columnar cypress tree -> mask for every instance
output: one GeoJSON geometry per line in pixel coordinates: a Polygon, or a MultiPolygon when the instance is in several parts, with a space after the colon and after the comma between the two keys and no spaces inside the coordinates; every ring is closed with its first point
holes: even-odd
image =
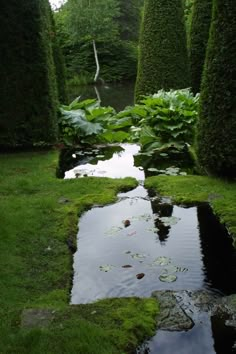
{"type": "Polygon", "coordinates": [[[64,57],[62,51],[60,47],[58,38],[57,36],[55,22],[52,11],[50,11],[51,15],[51,19],[52,33],[51,37],[52,41],[53,56],[55,67],[56,74],[57,88],[58,95],[59,101],[63,103],[67,103],[67,98],[66,77],[66,71],[64,57]]]}
{"type": "Polygon", "coordinates": [[[47,0],[11,0],[2,2],[0,16],[0,75],[1,79],[0,84],[0,145],[8,145],[12,146],[23,145],[30,145],[43,142],[51,144],[56,140],[57,134],[57,116],[56,112],[57,96],[55,74],[50,36],[51,31],[50,18],[50,6],[47,0]]]}
{"type": "Polygon", "coordinates": [[[192,89],[194,93],[200,92],[200,87],[203,68],[205,59],[207,43],[208,43],[210,25],[211,21],[212,7],[212,0],[195,0],[193,7],[192,20],[191,24],[190,37],[190,63],[191,85],[192,89]]]}
{"type": "Polygon", "coordinates": [[[146,0],[144,6],[144,15],[140,38],[140,47],[138,71],[136,86],[136,100],[140,95],[147,94],[151,94],[156,92],[160,89],[166,90],[183,88],[189,86],[189,71],[187,50],[186,43],[186,33],[185,29],[183,4],[182,0],[146,0]]]}
{"type": "Polygon", "coordinates": [[[213,0],[213,15],[207,51],[206,63],[204,69],[203,80],[201,88],[200,113],[197,140],[197,149],[199,161],[204,168],[209,172],[216,175],[225,176],[236,176],[236,79],[236,67],[235,63],[236,53],[236,41],[235,37],[236,31],[236,4],[235,0],[213,0]]]}

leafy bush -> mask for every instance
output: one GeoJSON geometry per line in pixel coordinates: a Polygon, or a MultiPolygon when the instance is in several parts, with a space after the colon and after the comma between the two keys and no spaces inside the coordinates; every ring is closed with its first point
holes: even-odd
{"type": "Polygon", "coordinates": [[[185,148],[186,144],[191,144],[194,136],[194,128],[197,117],[199,95],[194,96],[189,89],[184,89],[180,90],[171,90],[167,92],[163,90],[158,91],[158,93],[150,96],[146,96],[141,100],[140,104],[133,107],[128,108],[124,111],[118,114],[118,116],[131,116],[134,124],[138,128],[132,128],[134,140],[135,139],[141,143],[143,150],[150,151],[161,152],[165,150],[174,149],[181,151],[185,148]]]}
{"type": "Polygon", "coordinates": [[[61,116],[59,120],[59,126],[62,140],[66,145],[83,144],[94,144],[103,143],[122,142],[130,137],[129,136],[128,132],[125,132],[127,126],[127,120],[120,120],[118,125],[115,118],[116,116],[116,111],[111,107],[101,107],[99,102],[95,99],[88,99],[80,102],[78,97],[68,106],[61,106],[61,116]]]}
{"type": "Polygon", "coordinates": [[[144,96],[139,105],[129,107],[118,113],[111,107],[100,107],[99,102],[94,99],[89,99],[81,102],[77,99],[68,106],[63,106],[61,110],[62,116],[60,120],[60,128],[63,139],[66,144],[83,143],[93,144],[98,143],[111,143],[127,141],[141,144],[142,150],[151,153],[168,153],[174,150],[180,152],[184,151],[187,145],[192,143],[194,135],[194,127],[197,117],[198,100],[199,95],[194,96],[189,89],[166,92],[162,90],[151,96],[144,96]]]}

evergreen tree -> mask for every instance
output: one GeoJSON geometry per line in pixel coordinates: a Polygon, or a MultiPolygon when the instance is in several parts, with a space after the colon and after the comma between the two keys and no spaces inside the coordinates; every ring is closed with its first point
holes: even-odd
{"type": "Polygon", "coordinates": [[[235,63],[236,53],[236,4],[235,0],[213,0],[213,15],[207,51],[206,62],[204,68],[203,80],[201,88],[200,111],[197,140],[197,151],[200,164],[204,167],[207,172],[217,175],[223,176],[236,177],[236,79],[236,67],[235,63]]]}
{"type": "Polygon", "coordinates": [[[141,95],[156,93],[160,88],[166,90],[183,88],[189,86],[189,74],[188,59],[186,43],[186,38],[183,3],[182,0],[146,0],[144,4],[144,15],[140,38],[140,47],[138,71],[136,86],[136,100],[141,95]]]}
{"type": "Polygon", "coordinates": [[[64,58],[61,47],[60,46],[58,36],[57,34],[55,22],[52,11],[50,11],[51,15],[52,37],[52,42],[53,56],[56,74],[57,88],[58,95],[59,101],[63,103],[67,103],[67,99],[68,99],[67,95],[66,78],[66,71],[64,58]]]}
{"type": "Polygon", "coordinates": [[[141,4],[140,0],[119,0],[120,12],[120,14],[117,20],[119,25],[120,39],[123,40],[137,41],[138,39],[140,23],[141,15],[141,4]]]}
{"type": "Polygon", "coordinates": [[[39,144],[41,142],[49,144],[55,142],[57,135],[57,95],[56,84],[51,42],[50,7],[48,0],[11,0],[2,2],[0,16],[0,75],[1,79],[0,84],[0,146],[7,145],[11,146],[39,144]]]}
{"type": "Polygon", "coordinates": [[[190,35],[190,64],[191,82],[191,86],[194,93],[200,92],[200,87],[203,68],[205,59],[207,43],[208,43],[210,23],[211,23],[212,5],[212,0],[196,0],[193,5],[193,9],[191,26],[190,35]]]}

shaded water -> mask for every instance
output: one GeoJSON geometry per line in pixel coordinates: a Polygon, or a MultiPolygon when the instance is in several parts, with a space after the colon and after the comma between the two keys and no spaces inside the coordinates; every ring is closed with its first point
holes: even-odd
{"type": "MultiPolygon", "coordinates": [[[[71,298],[71,304],[86,303],[106,297],[136,296],[149,297],[154,290],[199,290],[206,289],[210,292],[229,294],[236,292],[236,253],[232,246],[231,241],[225,229],[219,223],[207,204],[189,207],[172,205],[170,199],[151,195],[142,185],[144,178],[144,172],[142,166],[135,167],[133,155],[138,153],[139,147],[135,145],[123,145],[119,147],[112,147],[107,156],[104,148],[82,153],[74,152],[74,167],[65,173],[66,178],[79,178],[84,176],[109,176],[113,178],[132,176],[140,180],[140,185],[135,189],[126,193],[120,193],[118,202],[112,205],[94,208],[85,213],[80,219],[78,237],[78,250],[74,256],[74,277],[71,298]]],[[[219,318],[210,317],[207,313],[201,312],[195,323],[194,328],[187,332],[171,332],[159,330],[156,336],[151,339],[139,353],[172,353],[185,354],[210,353],[225,354],[234,352],[232,347],[236,338],[235,332],[223,326],[219,318]],[[223,344],[223,338],[227,338],[227,343],[223,344]]]]}
{"type": "Polygon", "coordinates": [[[125,82],[123,83],[116,83],[118,84],[110,83],[106,83],[103,85],[98,85],[95,90],[94,85],[81,86],[77,87],[75,86],[69,88],[69,100],[71,101],[75,99],[76,97],[81,96],[81,100],[89,98],[98,98],[98,94],[100,97],[102,106],[112,106],[118,112],[124,109],[126,106],[133,105],[134,101],[134,82],[125,82]]]}

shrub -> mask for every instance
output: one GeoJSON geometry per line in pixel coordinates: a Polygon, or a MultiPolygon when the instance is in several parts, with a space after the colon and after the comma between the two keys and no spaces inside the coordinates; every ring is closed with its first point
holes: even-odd
{"type": "Polygon", "coordinates": [[[208,41],[212,10],[212,0],[196,0],[193,5],[193,10],[191,26],[190,35],[190,63],[191,85],[192,89],[194,93],[200,92],[200,87],[202,74],[206,53],[206,49],[208,41]]]}
{"type": "Polygon", "coordinates": [[[200,108],[197,141],[197,151],[200,164],[204,167],[206,171],[215,175],[234,177],[236,176],[236,106],[235,102],[236,92],[236,82],[235,84],[236,70],[235,60],[236,54],[236,43],[235,39],[236,27],[236,5],[235,0],[213,0],[213,15],[208,46],[201,93],[200,108]]]}
{"type": "Polygon", "coordinates": [[[172,89],[180,89],[189,86],[189,71],[184,16],[184,12],[182,0],[146,0],[144,7],[144,15],[140,38],[140,46],[138,70],[136,85],[136,100],[141,95],[153,94],[161,89],[167,90],[172,89]]]}

